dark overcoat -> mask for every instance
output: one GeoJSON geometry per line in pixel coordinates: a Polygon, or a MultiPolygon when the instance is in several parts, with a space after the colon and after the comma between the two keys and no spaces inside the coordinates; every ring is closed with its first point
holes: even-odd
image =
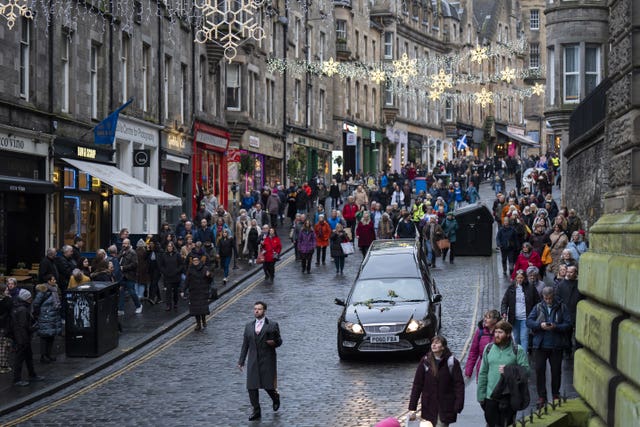
{"type": "Polygon", "coordinates": [[[255,320],[247,323],[244,330],[244,337],[238,365],[245,366],[246,359],[247,385],[247,389],[277,389],[277,365],[276,348],[282,344],[279,327],[278,323],[265,317],[265,321],[259,335],[255,333],[255,320]],[[272,340],[276,343],[274,347],[267,344],[266,340],[272,340]]]}
{"type": "Polygon", "coordinates": [[[461,368],[457,359],[453,359],[453,365],[449,367],[448,359],[451,355],[450,350],[445,350],[440,361],[437,365],[437,376],[433,373],[429,357],[430,352],[422,358],[416,370],[409,405],[409,410],[416,410],[419,397],[421,402],[421,417],[435,425],[439,417],[445,424],[456,423],[457,415],[464,407],[465,386],[461,368]]]}
{"type": "Polygon", "coordinates": [[[211,279],[205,275],[208,270],[202,262],[198,266],[192,265],[188,269],[185,280],[184,289],[188,290],[189,308],[189,313],[194,316],[201,315],[209,315],[209,291],[211,279]]]}

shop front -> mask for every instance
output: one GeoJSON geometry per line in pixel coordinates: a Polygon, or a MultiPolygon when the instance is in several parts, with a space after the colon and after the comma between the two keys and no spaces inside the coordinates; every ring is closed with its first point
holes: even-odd
{"type": "Polygon", "coordinates": [[[298,177],[300,181],[309,181],[315,177],[327,183],[330,183],[331,163],[332,158],[331,156],[332,144],[328,142],[305,136],[293,135],[293,145],[291,158],[297,159],[299,166],[299,172],[298,177]]]}
{"type": "Polygon", "coordinates": [[[342,127],[342,149],[343,153],[342,172],[343,175],[349,172],[353,175],[361,169],[360,153],[361,151],[362,137],[360,127],[354,124],[347,122],[343,122],[342,127]]]}
{"type": "Polygon", "coordinates": [[[518,156],[523,157],[527,157],[529,149],[535,149],[539,150],[540,144],[526,136],[523,128],[512,126],[500,126],[496,124],[496,128],[497,140],[494,149],[494,154],[499,158],[514,157],[518,156]]]}
{"type": "Polygon", "coordinates": [[[81,144],[77,140],[58,137],[55,141],[55,156],[53,176],[53,181],[57,190],[54,196],[52,207],[53,231],[55,237],[54,246],[60,248],[65,244],[69,245],[73,244],[74,237],[81,236],[84,241],[84,250],[88,252],[95,252],[98,248],[103,248],[111,241],[112,225],[112,214],[113,189],[99,179],[94,177],[88,172],[64,160],[82,161],[88,163],[101,163],[113,165],[112,160],[114,152],[111,146],[106,146],[90,144],[81,144]]]}
{"type": "Polygon", "coordinates": [[[362,169],[365,174],[369,174],[376,175],[380,168],[380,150],[383,140],[383,133],[371,129],[361,128],[363,148],[362,153],[362,165],[363,165],[362,169]]]}
{"type": "Polygon", "coordinates": [[[396,170],[399,173],[404,166],[408,163],[408,134],[407,130],[397,127],[387,126],[386,130],[387,146],[386,152],[387,152],[385,163],[386,170],[393,174],[396,170]]]}
{"type": "MultiPolygon", "coordinates": [[[[142,120],[127,117],[121,114],[117,123],[115,143],[115,161],[118,169],[153,188],[158,188],[160,184],[159,171],[159,132],[161,127],[142,120]]],[[[128,228],[131,234],[141,235],[146,234],[156,234],[159,230],[159,224],[158,205],[146,204],[138,202],[134,198],[124,197],[115,197],[113,205],[113,220],[112,233],[117,233],[123,228],[128,228]]]]}
{"type": "Polygon", "coordinates": [[[231,137],[227,131],[196,121],[194,125],[194,132],[192,166],[192,212],[196,212],[198,204],[205,195],[212,192],[223,206],[228,206],[228,170],[226,154],[231,137]]]}
{"type": "Polygon", "coordinates": [[[229,156],[229,183],[235,182],[239,184],[241,191],[250,191],[255,190],[259,191],[266,185],[272,187],[280,183],[282,175],[283,143],[280,138],[250,130],[248,130],[243,135],[240,141],[240,148],[233,156],[229,156]],[[243,155],[249,155],[253,161],[251,170],[241,173],[240,158],[243,155]],[[231,157],[236,161],[231,164],[231,157]]]}
{"type": "Polygon", "coordinates": [[[181,199],[183,203],[179,206],[163,206],[160,212],[160,223],[168,222],[170,224],[177,224],[181,212],[186,212],[189,218],[192,216],[191,207],[191,203],[187,203],[191,200],[191,170],[190,161],[192,153],[192,146],[188,142],[190,139],[187,134],[171,130],[163,131],[160,136],[161,140],[160,177],[160,189],[181,199]]]}
{"type": "Polygon", "coordinates": [[[37,134],[28,130],[0,126],[0,274],[10,274],[12,270],[19,266],[29,269],[33,263],[38,263],[45,253],[48,244],[49,226],[48,216],[49,208],[49,196],[55,189],[53,183],[47,180],[50,171],[48,159],[52,136],[37,134]]]}
{"type": "MultiPolygon", "coordinates": [[[[53,180],[57,190],[54,195],[51,215],[55,246],[60,247],[65,244],[72,244],[75,236],[82,236],[85,243],[84,251],[93,252],[100,248],[105,248],[113,241],[114,225],[118,219],[113,214],[113,205],[118,201],[119,206],[124,206],[123,201],[118,199],[132,198],[132,202],[142,205],[181,205],[180,199],[155,188],[117,168],[113,159],[115,152],[111,146],[84,144],[74,139],[60,137],[55,139],[55,156],[53,180]]],[[[133,224],[133,214],[129,213],[133,224]]]]}

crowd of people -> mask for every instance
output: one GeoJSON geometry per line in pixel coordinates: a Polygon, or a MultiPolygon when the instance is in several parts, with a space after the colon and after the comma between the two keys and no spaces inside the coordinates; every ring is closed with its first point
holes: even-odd
{"type": "Polygon", "coordinates": [[[493,426],[513,419],[515,411],[505,411],[497,395],[508,372],[514,379],[528,378],[529,354],[534,363],[539,407],[548,400],[545,374],[547,361],[551,368],[551,398],[559,399],[562,362],[576,349],[575,334],[576,306],[581,297],[577,285],[579,257],[588,249],[582,222],[573,209],[559,208],[551,195],[556,169],[544,166],[541,159],[490,159],[486,161],[459,159],[437,165],[431,172],[413,164],[396,173],[380,172],[376,177],[336,175],[328,186],[318,179],[286,187],[278,185],[244,193],[236,217],[222,207],[213,194],[204,195],[192,219],[183,212],[177,224],[163,224],[158,234],[138,240],[133,247],[127,229],[123,229],[112,246],[98,250],[93,260],[82,257],[83,238],[76,237],[72,245],[49,249],[39,265],[38,284],[33,295],[10,278],[1,290],[0,373],[14,371],[14,385],[29,385],[22,377],[23,363],[27,368],[30,381],[42,379],[35,373],[31,345],[32,324],[41,340],[40,363],[56,362],[52,349],[55,337],[61,334],[65,302],[61,297],[63,291],[91,281],[105,281],[119,284],[118,314],[124,316],[128,294],[137,314],[142,313],[143,303],[164,304],[167,311],[176,310],[182,298],[188,299],[190,314],[196,318],[196,331],[206,328],[209,301],[216,297],[213,279],[215,269],[221,270],[223,287],[227,282],[232,263],[262,264],[266,283],[273,282],[282,244],[276,229],[286,224],[302,274],[309,274],[315,257],[316,268],[332,258],[336,274],[343,274],[346,258],[355,252],[354,243],[364,256],[375,239],[409,238],[421,240],[432,269],[440,258],[453,264],[458,226],[454,213],[462,206],[480,201],[478,189],[482,181],[490,180],[497,195],[491,206],[498,229],[496,244],[501,256],[502,273],[512,281],[502,299],[500,310],[489,310],[477,328],[464,369],[448,349],[445,336],[433,338],[430,352],[419,362],[408,408],[413,411],[422,400],[422,418],[444,425],[453,423],[464,406],[464,381],[476,376],[478,383],[478,400],[485,411],[487,423],[493,426]],[[528,167],[541,168],[526,182],[522,182],[522,170],[528,167]],[[515,176],[517,187],[506,193],[504,178],[515,176]],[[425,177],[426,189],[414,191],[417,177],[425,177]],[[8,366],[9,343],[16,349],[13,366],[8,366]]]}

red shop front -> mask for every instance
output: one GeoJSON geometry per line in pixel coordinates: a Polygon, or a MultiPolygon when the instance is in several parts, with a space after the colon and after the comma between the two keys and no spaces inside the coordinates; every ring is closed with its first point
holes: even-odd
{"type": "Polygon", "coordinates": [[[192,165],[193,191],[192,210],[197,213],[199,201],[208,193],[212,191],[222,206],[227,206],[228,198],[228,192],[227,159],[225,155],[229,145],[230,137],[229,133],[224,130],[196,121],[194,127],[194,135],[192,165]]]}

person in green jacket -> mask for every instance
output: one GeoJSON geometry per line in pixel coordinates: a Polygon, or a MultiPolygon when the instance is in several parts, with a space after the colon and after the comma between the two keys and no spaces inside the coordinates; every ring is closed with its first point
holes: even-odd
{"type": "Polygon", "coordinates": [[[442,255],[443,263],[446,259],[447,252],[449,254],[450,264],[454,264],[454,258],[455,244],[457,239],[456,234],[459,226],[455,217],[454,212],[448,212],[445,220],[442,225],[443,230],[447,239],[449,239],[450,244],[450,248],[443,249],[442,255]]]}
{"type": "Polygon", "coordinates": [[[495,324],[494,331],[494,343],[486,346],[483,354],[481,368],[478,376],[477,399],[485,413],[485,419],[488,426],[493,427],[513,424],[516,413],[509,408],[499,408],[498,401],[490,398],[494,389],[498,383],[506,365],[519,365],[529,370],[528,358],[527,354],[520,345],[516,344],[512,341],[512,325],[504,319],[495,324]]]}

